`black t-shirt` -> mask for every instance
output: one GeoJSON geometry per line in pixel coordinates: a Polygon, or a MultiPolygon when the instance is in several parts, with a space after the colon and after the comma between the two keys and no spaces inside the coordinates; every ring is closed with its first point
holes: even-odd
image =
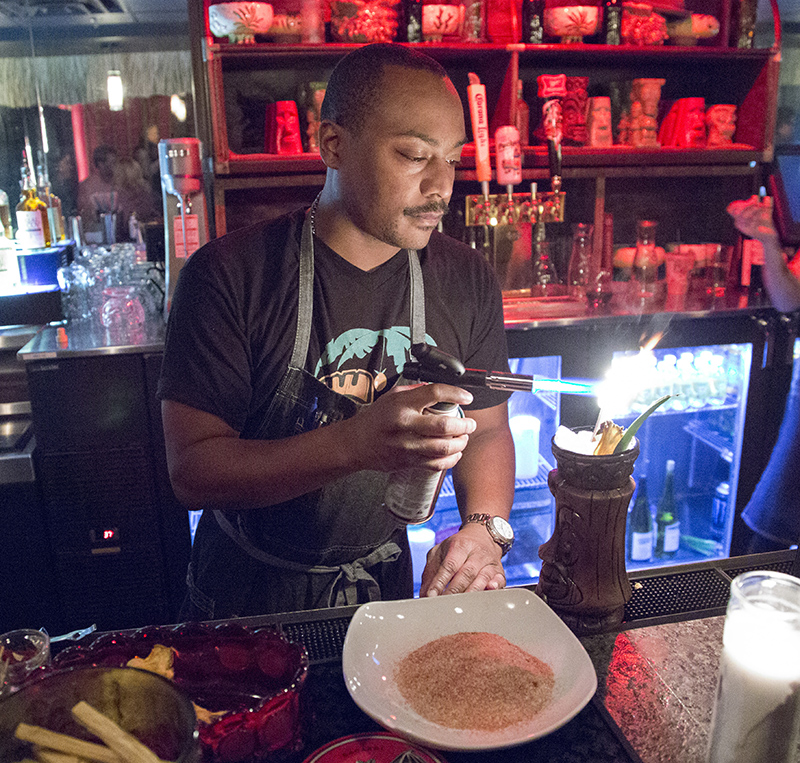
{"type": "MultiPolygon", "coordinates": [[[[289,363],[297,325],[299,247],[304,212],[298,211],[272,222],[243,228],[213,241],[194,253],[181,270],[170,313],[158,395],[219,416],[238,432],[254,430],[289,363]]],[[[316,238],[312,333],[305,369],[337,391],[367,403],[392,385],[410,354],[409,266],[405,249],[371,272],[360,271],[316,238]]],[[[419,252],[424,281],[427,341],[462,361],[466,367],[502,371],[508,370],[501,295],[493,270],[475,250],[435,232],[426,248],[419,252]]],[[[487,408],[505,401],[508,393],[474,388],[472,408],[487,408]]]]}

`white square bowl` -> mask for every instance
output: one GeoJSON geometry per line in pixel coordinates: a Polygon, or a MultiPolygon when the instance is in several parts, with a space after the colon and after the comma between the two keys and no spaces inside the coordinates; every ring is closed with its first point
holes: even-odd
{"type": "Polygon", "coordinates": [[[349,693],[360,708],[385,728],[418,743],[439,749],[459,751],[497,749],[525,743],[549,734],[573,718],[590,700],[597,688],[596,674],[588,654],[575,636],[549,607],[533,592],[523,588],[507,589],[363,604],[356,612],[348,628],[343,649],[343,671],[349,693]],[[530,720],[493,732],[447,728],[427,720],[411,709],[398,690],[394,678],[395,668],[406,655],[429,642],[446,635],[476,631],[497,634],[549,665],[554,672],[555,684],[551,702],[530,720]]]}

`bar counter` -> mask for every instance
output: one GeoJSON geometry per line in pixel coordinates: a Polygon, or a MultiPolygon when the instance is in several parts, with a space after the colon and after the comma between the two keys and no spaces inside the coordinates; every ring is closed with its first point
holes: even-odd
{"type": "MultiPolygon", "coordinates": [[[[506,330],[511,355],[520,354],[533,355],[540,345],[544,355],[560,350],[550,342],[552,332],[567,331],[571,337],[575,331],[587,331],[596,337],[602,333],[617,337],[632,332],[639,338],[643,329],[665,332],[675,320],[679,326],[691,321],[695,326],[723,323],[731,327],[727,333],[739,335],[740,325],[759,321],[763,329],[772,321],[789,322],[789,318],[783,316],[779,319],[774,309],[764,304],[717,302],[700,308],[675,312],[660,312],[636,314],[604,308],[591,312],[561,315],[549,303],[535,300],[507,300],[504,310],[506,330]]],[[[162,321],[150,321],[137,334],[113,337],[104,327],[90,320],[76,322],[56,321],[44,326],[19,353],[22,361],[90,355],[162,351],[166,327],[162,321]]]]}
{"type": "MultiPolygon", "coordinates": [[[[767,569],[798,575],[798,551],[789,550],[630,574],[633,592],[621,630],[581,638],[598,676],[598,690],[588,705],[572,720],[548,736],[520,746],[483,752],[444,752],[440,755],[450,763],[703,763],[712,714],[721,649],[724,614],[731,580],[744,570],[767,569]]],[[[237,624],[276,627],[291,640],[304,642],[310,657],[309,677],[301,693],[303,749],[280,760],[284,763],[299,763],[327,742],[348,735],[382,730],[351,700],[341,673],[341,652],[349,622],[358,607],[349,607],[237,619],[237,624]]],[[[795,760],[800,762],[800,748],[795,760]]]]}

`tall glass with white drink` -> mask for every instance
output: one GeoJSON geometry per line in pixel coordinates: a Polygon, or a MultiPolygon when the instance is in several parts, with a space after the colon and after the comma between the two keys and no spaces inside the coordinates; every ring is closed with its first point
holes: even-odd
{"type": "Polygon", "coordinates": [[[722,657],[708,753],[708,763],[793,763],[800,731],[800,579],[779,572],[753,571],[738,576],[733,580],[724,627],[722,657]]]}

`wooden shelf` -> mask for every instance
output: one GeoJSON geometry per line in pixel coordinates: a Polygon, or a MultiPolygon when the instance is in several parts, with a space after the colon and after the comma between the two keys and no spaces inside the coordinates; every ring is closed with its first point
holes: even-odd
{"type": "MultiPolygon", "coordinates": [[[[609,95],[620,104],[632,78],[664,78],[663,102],[689,97],[704,97],[707,104],[730,103],[737,105],[736,144],[724,149],[645,149],[621,146],[605,149],[563,146],[561,175],[570,185],[572,214],[595,221],[595,245],[598,251],[607,195],[623,230],[633,209],[659,210],[664,216],[685,219],[681,227],[690,231],[714,209],[721,211],[734,198],[754,192],[763,180],[762,172],[772,159],[780,57],[780,22],[776,4],[772,6],[776,42],[772,47],[748,49],[727,47],[733,0],[717,0],[716,9],[721,25],[719,37],[691,46],[614,46],[590,44],[543,44],[400,43],[431,55],[445,67],[465,106],[469,72],[477,73],[486,87],[490,129],[515,122],[517,80],[523,81],[523,95],[531,111],[531,129],[541,117],[541,103],[537,96],[537,77],[544,72],[589,77],[589,95],[609,95]],[[683,194],[692,192],[699,200],[693,206],[683,194]]],[[[254,131],[244,141],[240,130],[254,124],[253,114],[263,100],[296,99],[307,82],[324,81],[341,57],[362,45],[341,43],[310,44],[264,41],[238,45],[210,35],[207,23],[207,6],[216,0],[188,0],[193,25],[193,55],[203,129],[202,137],[213,160],[216,235],[227,231],[229,212],[235,228],[265,215],[273,216],[298,203],[306,203],[324,182],[326,169],[318,154],[282,155],[238,152],[261,147],[254,131]]],[[[549,188],[548,160],[545,146],[523,147],[523,185],[535,181],[549,188]]],[[[461,196],[478,188],[472,144],[466,146],[456,176],[461,196]]]]}
{"type": "MultiPolygon", "coordinates": [[[[658,61],[678,61],[682,64],[695,60],[702,62],[718,59],[729,61],[766,61],[774,51],[770,48],[742,49],[708,45],[686,46],[652,46],[571,44],[523,45],[420,43],[406,45],[430,54],[444,63],[466,59],[474,61],[517,52],[523,62],[534,61],[541,58],[574,62],[578,56],[581,64],[590,67],[602,62],[629,64],[632,59],[637,62],[658,61]]],[[[323,44],[295,44],[267,43],[235,44],[215,42],[210,37],[205,44],[207,54],[227,59],[267,58],[272,59],[336,59],[361,46],[357,44],[329,43],[323,44]]]]}
{"type": "MultiPolygon", "coordinates": [[[[596,173],[620,168],[637,167],[643,174],[656,173],[660,167],[707,168],[709,174],[719,174],[727,168],[738,167],[752,169],[749,164],[765,160],[762,153],[749,146],[737,144],[725,149],[684,149],[670,148],[648,149],[619,146],[601,150],[585,147],[563,147],[562,162],[565,177],[569,177],[569,170],[581,168],[592,168],[596,173]]],[[[282,155],[260,153],[256,154],[232,154],[228,163],[218,162],[215,171],[218,176],[271,175],[285,175],[324,174],[325,167],[318,154],[282,155]]],[[[532,146],[523,148],[523,170],[547,170],[547,151],[545,147],[532,146]]],[[[474,146],[467,145],[457,172],[458,179],[473,179],[465,175],[475,168],[474,146]]]]}

